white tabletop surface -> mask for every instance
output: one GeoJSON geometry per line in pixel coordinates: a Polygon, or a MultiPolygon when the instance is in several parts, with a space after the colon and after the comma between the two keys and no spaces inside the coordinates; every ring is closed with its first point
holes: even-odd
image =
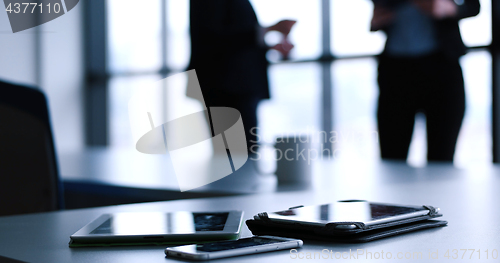
{"type": "MultiPolygon", "coordinates": [[[[78,182],[93,183],[121,187],[129,187],[150,190],[159,190],[175,192],[179,192],[179,187],[172,163],[168,155],[158,155],[144,154],[132,149],[113,149],[102,147],[91,147],[80,151],[64,152],[59,155],[59,163],[61,178],[66,182],[78,182]]],[[[277,185],[276,179],[272,174],[266,175],[259,174],[254,168],[254,164],[249,161],[235,173],[207,186],[194,189],[189,192],[198,193],[247,194],[269,192],[275,192],[277,185]],[[229,183],[233,187],[226,187],[229,183]]]]}
{"type": "MultiPolygon", "coordinates": [[[[363,199],[381,202],[417,205],[431,205],[439,207],[444,215],[442,219],[450,222],[447,227],[416,232],[361,244],[344,244],[310,241],[306,241],[303,248],[299,250],[305,261],[308,254],[313,258],[316,251],[316,261],[334,261],[339,259],[318,259],[319,254],[326,248],[331,251],[341,253],[361,250],[366,254],[392,256],[391,262],[454,262],[461,260],[464,249],[468,249],[462,261],[473,262],[497,262],[500,256],[494,253],[500,252],[500,209],[498,203],[500,199],[500,168],[492,165],[487,165],[466,169],[460,169],[444,164],[431,164],[423,168],[413,168],[401,163],[381,162],[366,163],[358,162],[342,163],[325,161],[316,163],[313,168],[313,182],[310,188],[301,191],[273,192],[250,195],[172,201],[83,209],[27,215],[0,217],[0,255],[24,261],[35,262],[161,262],[173,260],[165,257],[163,247],[154,246],[136,247],[68,248],[69,236],[83,226],[103,213],[126,211],[179,211],[183,210],[198,211],[244,210],[246,220],[259,212],[278,210],[298,205],[310,205],[330,202],[343,199],[363,199]],[[421,252],[422,259],[397,259],[397,255],[413,257],[415,252],[421,252]],[[438,260],[429,258],[430,251],[435,256],[437,251],[438,260]],[[497,261],[491,258],[498,256],[497,261]],[[447,250],[449,259],[445,257],[447,250]],[[489,255],[487,260],[486,249],[489,255]]],[[[301,262],[287,251],[275,252],[217,260],[217,262],[301,262]]],[[[362,262],[371,261],[366,256],[348,259],[354,262],[362,262]]],[[[252,235],[244,226],[243,237],[252,235]]],[[[379,258],[379,262],[388,262],[379,258]]]]}

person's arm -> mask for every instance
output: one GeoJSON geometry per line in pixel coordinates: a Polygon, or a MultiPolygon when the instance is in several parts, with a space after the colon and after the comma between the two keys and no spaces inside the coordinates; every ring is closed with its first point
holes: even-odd
{"type": "Polygon", "coordinates": [[[440,20],[459,20],[465,18],[474,16],[478,14],[480,10],[480,5],[479,0],[418,0],[413,0],[414,4],[435,19],[440,20]]]}
{"type": "Polygon", "coordinates": [[[293,26],[295,25],[296,21],[292,20],[282,20],[275,24],[275,25],[264,28],[263,29],[264,34],[262,36],[261,43],[264,43],[264,46],[270,49],[273,49],[281,53],[284,59],[288,59],[289,53],[295,46],[288,40],[288,36],[293,26]],[[281,33],[283,38],[281,42],[273,46],[267,46],[264,41],[264,35],[271,31],[276,31],[281,33]]]}
{"type": "Polygon", "coordinates": [[[370,31],[374,31],[383,30],[393,22],[394,18],[394,12],[391,10],[387,8],[381,6],[375,5],[374,7],[373,14],[370,26],[370,31]]]}
{"type": "MultiPolygon", "coordinates": [[[[231,24],[228,20],[233,20],[238,18],[231,17],[234,8],[231,6],[235,4],[236,0],[191,0],[191,18],[192,28],[196,28],[198,34],[203,34],[210,37],[212,44],[229,48],[243,48],[247,46],[259,46],[263,48],[271,48],[276,49],[281,52],[278,47],[282,46],[289,51],[294,46],[289,43],[281,43],[272,47],[266,47],[264,40],[264,36],[267,32],[276,31],[283,34],[285,40],[296,21],[290,20],[283,20],[269,27],[261,27],[257,20],[253,21],[243,21],[246,23],[231,24]]],[[[247,12],[254,12],[249,2],[247,6],[243,4],[235,8],[248,8],[247,12]]]]}

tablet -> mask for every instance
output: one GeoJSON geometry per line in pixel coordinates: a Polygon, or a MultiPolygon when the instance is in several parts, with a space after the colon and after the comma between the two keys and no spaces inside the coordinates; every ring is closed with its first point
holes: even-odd
{"type": "MultiPolygon", "coordinates": [[[[370,202],[362,200],[345,200],[333,203],[314,206],[298,207],[282,211],[268,213],[268,218],[273,221],[292,222],[306,225],[323,226],[329,223],[350,222],[361,222],[368,226],[396,221],[426,215],[431,211],[423,206],[411,206],[390,204],[370,202]]],[[[337,228],[350,229],[356,228],[356,225],[338,225],[337,228]]],[[[438,207],[435,211],[439,211],[438,207]]]]}
{"type": "Polygon", "coordinates": [[[161,212],[135,213],[123,213],[105,214],[91,222],[70,236],[71,241],[69,246],[78,246],[78,244],[92,244],[147,243],[158,243],[163,244],[171,242],[176,244],[189,243],[195,243],[199,241],[226,240],[237,239],[241,229],[243,215],[243,211],[205,212],[193,212],[181,211],[166,213],[161,212]]]}

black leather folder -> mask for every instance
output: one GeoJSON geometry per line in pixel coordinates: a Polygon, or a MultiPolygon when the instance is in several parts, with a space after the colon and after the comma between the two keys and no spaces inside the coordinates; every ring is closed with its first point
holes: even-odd
{"type": "Polygon", "coordinates": [[[360,243],[367,242],[383,238],[402,234],[419,230],[446,226],[448,221],[432,220],[434,218],[442,216],[431,206],[424,206],[431,211],[428,215],[420,216],[402,220],[368,226],[360,222],[341,222],[329,223],[323,226],[309,225],[291,221],[271,221],[268,217],[267,213],[260,213],[252,219],[246,221],[247,226],[254,235],[269,235],[294,238],[327,241],[339,243],[360,243]],[[336,227],[339,225],[355,225],[356,229],[340,229],[336,227]]]}

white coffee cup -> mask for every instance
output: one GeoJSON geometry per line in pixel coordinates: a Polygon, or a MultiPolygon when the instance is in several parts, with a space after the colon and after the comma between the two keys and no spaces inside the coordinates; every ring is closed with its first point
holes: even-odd
{"type": "Polygon", "coordinates": [[[277,166],[275,173],[278,180],[278,184],[285,184],[310,183],[312,178],[312,173],[311,160],[309,160],[308,151],[311,147],[311,143],[307,137],[285,137],[277,139],[274,146],[276,154],[277,166]]]}
{"type": "Polygon", "coordinates": [[[305,136],[300,137],[281,137],[276,139],[274,144],[263,144],[262,147],[272,147],[274,152],[274,160],[276,160],[276,168],[274,172],[262,172],[258,168],[259,173],[264,174],[272,173],[276,174],[277,180],[279,185],[301,184],[305,185],[310,183],[312,179],[312,165],[308,155],[311,148],[311,144],[309,138],[305,136]]]}

